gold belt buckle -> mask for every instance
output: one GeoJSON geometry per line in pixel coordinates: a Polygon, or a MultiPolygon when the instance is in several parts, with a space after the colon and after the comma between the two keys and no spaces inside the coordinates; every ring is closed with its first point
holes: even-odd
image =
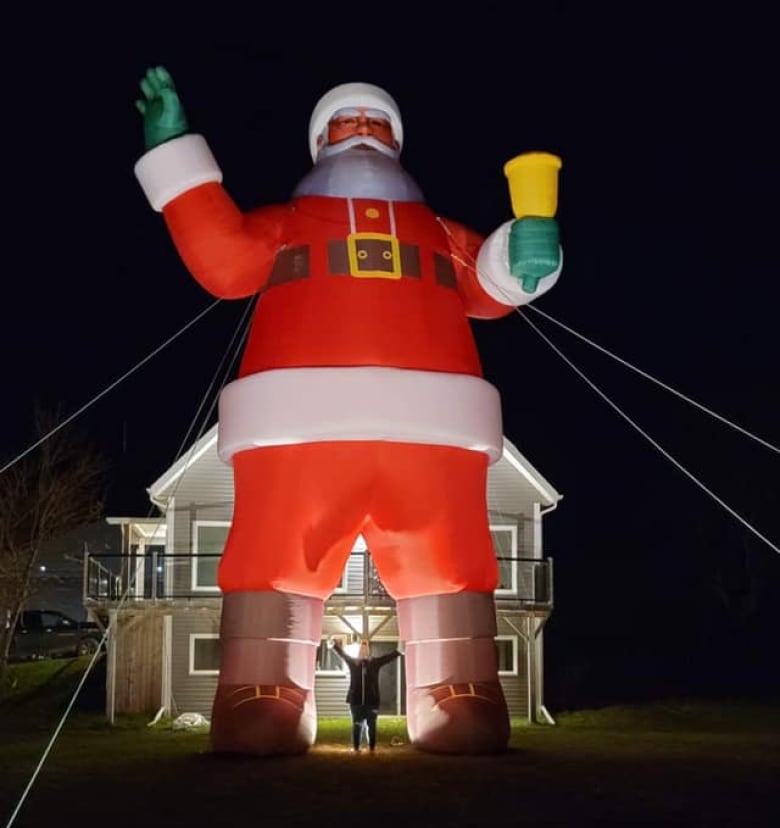
{"type": "Polygon", "coordinates": [[[362,278],[373,278],[400,279],[402,275],[401,270],[400,249],[398,239],[392,235],[377,233],[352,233],[347,238],[347,247],[350,276],[362,278]]]}

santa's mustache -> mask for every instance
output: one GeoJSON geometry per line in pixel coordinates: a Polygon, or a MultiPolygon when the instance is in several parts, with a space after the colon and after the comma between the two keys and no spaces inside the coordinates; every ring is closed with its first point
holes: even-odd
{"type": "Polygon", "coordinates": [[[400,154],[398,150],[385,144],[372,136],[354,135],[335,144],[329,144],[322,147],[318,155],[318,159],[330,157],[349,149],[358,148],[366,148],[378,151],[394,159],[398,158],[400,154]]]}

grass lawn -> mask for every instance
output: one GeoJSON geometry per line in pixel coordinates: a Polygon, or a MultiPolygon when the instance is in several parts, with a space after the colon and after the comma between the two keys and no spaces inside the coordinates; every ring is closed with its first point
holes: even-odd
{"type": "Polygon", "coordinates": [[[435,756],[421,753],[408,746],[403,719],[380,717],[378,753],[353,755],[349,750],[349,720],[320,720],[317,744],[306,756],[269,759],[210,755],[207,732],[173,731],[169,723],[148,727],[150,717],[124,718],[113,728],[88,708],[100,697],[99,689],[86,685],[38,774],[34,774],[81,677],[85,660],[75,659],[13,666],[0,691],[0,825],[22,827],[102,823],[108,828],[123,826],[327,826],[335,825],[478,826],[501,822],[511,826],[780,826],[780,704],[677,701],[558,714],[555,727],[514,722],[510,751],[500,756],[476,757],[435,756]]]}

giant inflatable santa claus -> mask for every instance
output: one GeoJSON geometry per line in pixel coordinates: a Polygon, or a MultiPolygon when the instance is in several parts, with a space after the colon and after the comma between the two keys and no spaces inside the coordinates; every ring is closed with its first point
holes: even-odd
{"type": "Polygon", "coordinates": [[[213,750],[264,755],[301,753],[316,737],[315,656],[321,638],[324,601],[338,585],[356,537],[362,532],[384,586],[397,603],[399,631],[406,658],[406,717],[411,743],[425,751],[468,754],[501,751],[509,741],[509,717],[497,670],[494,592],[499,574],[487,518],[486,485],[488,467],[503,451],[499,392],[484,379],[469,320],[499,318],[542,294],[558,280],[562,261],[555,218],[530,216],[507,221],[486,238],[433,212],[398,159],[405,136],[399,108],[387,91],[365,82],[335,86],[318,101],[310,118],[309,139],[313,167],[298,183],[289,202],[241,212],[222,185],[222,173],[202,135],[192,134],[171,77],[163,67],[154,67],[141,80],[146,153],[136,162],[136,175],[152,207],[161,213],[184,264],[206,291],[227,300],[260,294],[237,379],[222,390],[219,407],[219,455],[234,468],[235,512],[217,575],[223,595],[220,674],[212,713],[211,740],[213,750]]]}

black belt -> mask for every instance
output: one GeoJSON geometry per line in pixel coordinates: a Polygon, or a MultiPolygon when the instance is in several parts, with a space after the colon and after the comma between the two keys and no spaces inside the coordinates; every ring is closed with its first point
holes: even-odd
{"type": "MultiPolygon", "coordinates": [[[[331,275],[361,278],[382,278],[386,279],[421,278],[420,249],[415,245],[400,242],[396,237],[384,234],[353,233],[347,239],[328,242],[327,247],[328,270],[331,275]]],[[[310,276],[310,246],[285,247],[277,255],[268,280],[268,288],[310,276]]],[[[433,272],[437,284],[450,288],[456,288],[455,270],[449,256],[433,252],[433,272]]]]}

